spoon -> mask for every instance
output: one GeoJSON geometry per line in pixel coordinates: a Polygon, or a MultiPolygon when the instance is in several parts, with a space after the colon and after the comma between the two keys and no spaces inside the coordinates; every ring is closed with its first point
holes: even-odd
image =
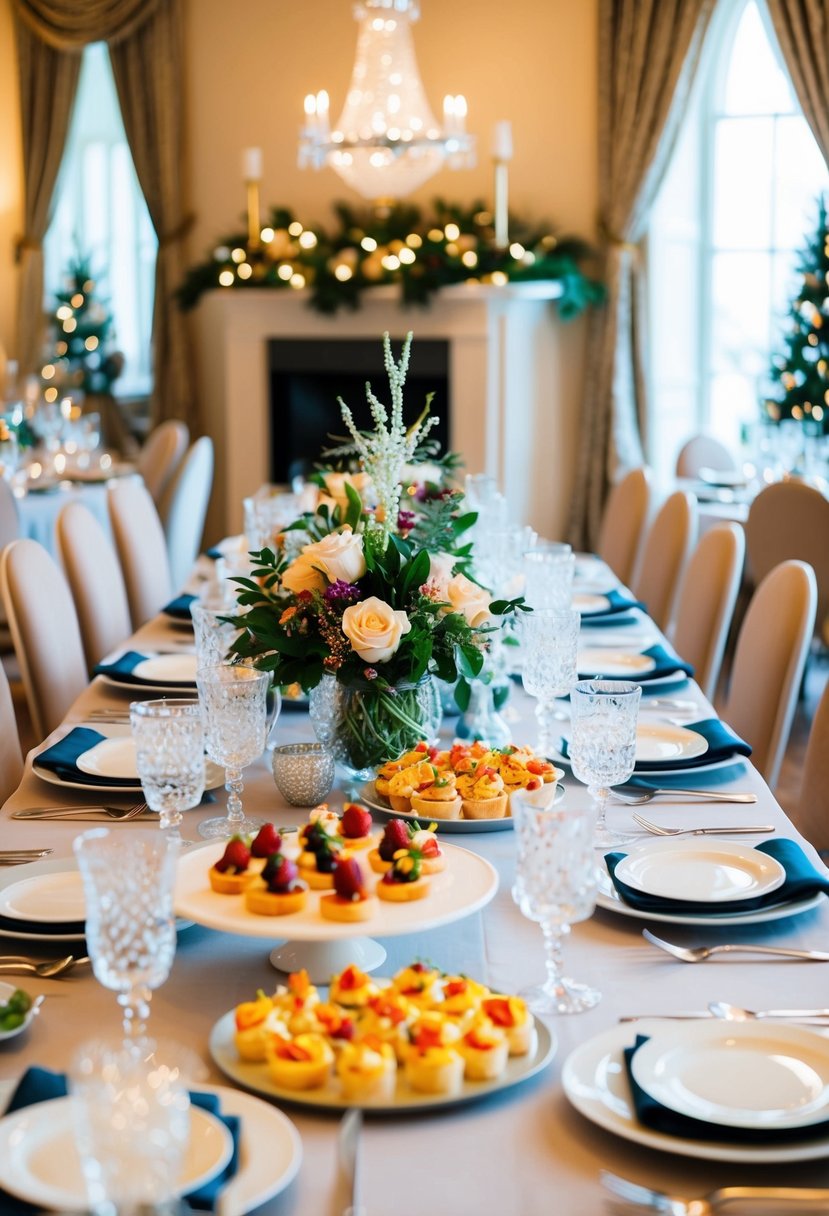
{"type": "Polygon", "coordinates": [[[87,957],[77,959],[71,954],[57,960],[51,960],[38,963],[21,956],[9,956],[0,960],[0,974],[19,973],[32,973],[42,978],[54,978],[64,975],[75,966],[89,961],[87,957]]]}
{"type": "Polygon", "coordinates": [[[792,1009],[786,1010],[776,1009],[757,1011],[747,1009],[721,1001],[717,1001],[709,1003],[709,1010],[715,1017],[738,1022],[771,1018],[816,1018],[829,1018],[829,1009],[792,1009]]]}

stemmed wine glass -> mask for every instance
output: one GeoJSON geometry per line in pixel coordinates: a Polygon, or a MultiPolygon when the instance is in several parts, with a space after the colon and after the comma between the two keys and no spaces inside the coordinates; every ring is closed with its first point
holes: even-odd
{"type": "Polygon", "coordinates": [[[597,990],[564,976],[562,962],[563,942],[572,924],[588,918],[595,907],[598,874],[592,844],[595,816],[594,807],[553,804],[547,799],[547,786],[538,791],[518,790],[511,795],[511,806],[517,840],[517,867],[512,896],[524,916],[540,924],[544,936],[547,974],[544,983],[521,992],[529,1007],[539,1013],[576,1013],[594,1007],[601,995],[597,990]]]}
{"type": "Polygon", "coordinates": [[[170,699],[131,703],[130,708],[131,731],[136,745],[137,769],[147,803],[151,809],[160,813],[160,825],[172,843],[183,845],[180,829],[183,811],[198,805],[204,793],[205,781],[204,731],[199,701],[170,699]]]}
{"type": "Polygon", "coordinates": [[[630,682],[595,680],[586,680],[575,685],[570,694],[572,727],[569,755],[574,775],[588,786],[588,792],[597,804],[598,816],[594,844],[598,848],[606,848],[627,842],[632,837],[607,828],[606,807],[612,786],[627,780],[634,771],[639,701],[641,697],[641,686],[630,682]]]}
{"type": "Polygon", "coordinates": [[[265,821],[245,816],[242,803],[242,769],[261,755],[265,749],[267,737],[267,696],[271,675],[243,665],[220,664],[201,668],[197,673],[197,684],[203,715],[207,752],[211,759],[226,768],[227,816],[210,819],[199,824],[199,833],[208,839],[227,838],[237,834],[251,834],[259,829],[265,821]]]}
{"type": "Polygon", "coordinates": [[[166,835],[155,831],[133,831],[126,835],[104,827],[87,831],[76,838],[74,848],[83,882],[87,941],[95,978],[105,987],[117,992],[123,1012],[123,1031],[127,1043],[137,1049],[145,1034],[152,990],[164,983],[169,975],[176,946],[173,894],[178,849],[171,847],[166,835]]]}
{"type": "Polygon", "coordinates": [[[580,621],[580,614],[573,610],[559,611],[555,609],[543,608],[523,615],[521,622],[522,680],[526,693],[537,699],[536,714],[538,726],[538,739],[535,750],[542,756],[548,756],[558,742],[554,737],[553,718],[555,699],[569,692],[578,679],[577,661],[580,621]]]}

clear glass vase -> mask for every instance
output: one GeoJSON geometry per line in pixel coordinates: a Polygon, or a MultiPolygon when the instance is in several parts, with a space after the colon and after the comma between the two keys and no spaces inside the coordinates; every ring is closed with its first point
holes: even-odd
{"type": "Polygon", "coordinates": [[[507,746],[511,740],[511,729],[499,712],[506,699],[507,689],[486,679],[471,680],[469,705],[460,718],[455,732],[458,738],[473,741],[482,741],[495,748],[507,746]]]}
{"type": "Polygon", "coordinates": [[[310,693],[310,715],[318,740],[330,749],[351,778],[364,781],[374,777],[377,767],[409,750],[422,740],[433,743],[439,730],[442,714],[439,694],[432,676],[426,676],[416,683],[402,682],[389,689],[370,682],[346,684],[327,674],[310,693]]]}

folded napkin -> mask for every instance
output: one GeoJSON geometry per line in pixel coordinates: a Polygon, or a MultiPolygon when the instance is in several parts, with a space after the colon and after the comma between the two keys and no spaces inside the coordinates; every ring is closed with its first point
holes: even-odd
{"type": "Polygon", "coordinates": [[[615,889],[625,903],[639,910],[648,912],[717,915],[748,912],[808,898],[821,892],[829,894],[829,875],[823,874],[815,868],[797,843],[789,839],[761,842],[756,851],[767,854],[783,866],[786,876],[783,884],[775,890],[752,898],[717,903],[681,900],[648,894],[630,887],[616,877],[615,869],[627,854],[613,851],[605,856],[606,865],[615,889]]]}
{"type": "MultiPolygon", "coordinates": [[[[694,668],[665,647],[657,644],[641,652],[643,656],[653,659],[655,664],[653,669],[643,674],[633,674],[622,677],[604,677],[599,673],[598,678],[624,679],[636,683],[642,683],[662,678],[676,672],[681,672],[689,676],[694,675],[694,668]]],[[[612,650],[607,652],[612,655],[612,650]]]]}
{"type": "MultiPolygon", "coordinates": [[[[600,612],[582,614],[582,625],[593,625],[597,623],[607,626],[609,617],[615,618],[617,614],[629,613],[634,609],[646,610],[645,604],[632,598],[629,594],[614,589],[603,594],[608,602],[608,607],[600,612]]],[[[614,627],[623,622],[613,619],[614,627]]],[[[631,621],[637,619],[632,616],[631,621]]],[[[575,594],[578,594],[577,588],[575,594]]]]}
{"type": "Polygon", "coordinates": [[[221,547],[218,545],[212,547],[205,551],[205,556],[213,560],[218,560],[224,556],[221,547]]]}
{"type": "Polygon", "coordinates": [[[677,772],[709,765],[739,755],[747,757],[751,755],[751,746],[739,737],[727,724],[716,718],[710,718],[698,722],[688,723],[684,728],[693,731],[705,738],[708,744],[707,750],[701,755],[693,758],[658,761],[643,761],[635,763],[635,771],[644,770],[650,772],[677,772]]]}
{"type": "Polygon", "coordinates": [[[112,663],[98,663],[94,670],[94,674],[117,676],[119,682],[140,685],[146,685],[149,681],[134,676],[133,672],[136,667],[147,659],[147,655],[133,651],[127,651],[112,663]]]}
{"type": "Polygon", "coordinates": [[[679,1113],[661,1104],[637,1084],[632,1072],[632,1065],[635,1054],[648,1040],[648,1036],[638,1035],[633,1046],[624,1050],[624,1060],[636,1117],[642,1125],[658,1132],[687,1139],[744,1143],[782,1143],[826,1135],[829,1121],[825,1121],[806,1127],[781,1130],[741,1128],[709,1122],[679,1113]]]}
{"type": "Polygon", "coordinates": [[[77,767],[77,760],[85,752],[103,741],[106,736],[94,730],[84,727],[75,727],[64,737],[47,749],[35,756],[35,762],[38,766],[54,773],[63,781],[76,782],[96,786],[121,786],[125,789],[137,790],[141,787],[138,777],[121,777],[100,776],[83,772],[77,767]]]}
{"type": "Polygon", "coordinates": [[[192,617],[190,611],[192,603],[196,601],[198,597],[191,594],[181,594],[167,604],[161,609],[162,613],[173,618],[182,620],[191,621],[192,617]]]}
{"type": "MultiPolygon", "coordinates": [[[[191,1090],[190,1095],[191,1104],[197,1106],[213,1115],[226,1126],[233,1139],[233,1151],[226,1167],[201,1187],[185,1197],[191,1208],[200,1211],[212,1212],[215,1202],[224,1186],[237,1172],[239,1164],[240,1136],[240,1119],[236,1116],[221,1114],[219,1095],[191,1090]]],[[[30,1067],[24,1075],[13,1094],[6,1111],[7,1115],[38,1102],[67,1096],[68,1088],[65,1075],[38,1067],[30,1067]]],[[[40,1210],[25,1202],[0,1193],[0,1210],[4,1216],[27,1216],[40,1210]]]]}

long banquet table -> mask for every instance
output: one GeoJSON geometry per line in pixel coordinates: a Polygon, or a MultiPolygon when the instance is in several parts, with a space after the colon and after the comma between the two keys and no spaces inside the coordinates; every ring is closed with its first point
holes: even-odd
{"type": "MultiPolygon", "coordinates": [[[[604,996],[593,1011],[554,1020],[558,1049],[552,1065],[525,1084],[472,1105],[428,1115],[367,1118],[362,1137],[364,1203],[369,1216],[392,1211],[397,1216],[474,1212],[484,1216],[573,1216],[605,1210],[599,1168],[690,1196],[724,1184],[829,1185],[829,1166],[822,1163],[768,1166],[703,1162],[636,1146],[596,1128],[571,1108],[560,1087],[561,1066],[572,1048],[616,1024],[620,1016],[700,1010],[715,998],[758,1009],[771,1005],[822,1006],[828,1004],[826,965],[745,959],[690,965],[670,959],[641,938],[644,922],[601,910],[575,928],[565,951],[569,974],[598,986],[604,996]]],[[[407,938],[387,938],[386,974],[421,956],[447,971],[468,973],[507,993],[539,979],[544,966],[540,928],[523,918],[510,897],[515,862],[512,831],[451,837],[451,841],[477,851],[497,868],[501,885],[487,908],[450,926],[407,938]]],[[[153,995],[152,1032],[184,1041],[204,1058],[211,1082],[230,1085],[208,1057],[209,1030],[220,1016],[261,987],[270,992],[277,978],[268,961],[268,943],[195,927],[181,931],[171,978],[153,995]]],[[[44,992],[48,999],[33,1028],[0,1046],[0,1081],[14,1081],[30,1063],[64,1069],[75,1046],[95,1033],[118,1030],[119,1016],[115,998],[83,968],[61,980],[20,981],[31,992],[44,992]]],[[[304,1157],[297,1181],[259,1210],[271,1216],[340,1213],[347,1204],[337,1166],[337,1117],[285,1106],[302,1137],[304,1157]]],[[[774,822],[779,835],[797,838],[811,854],[756,771],[749,764],[726,788],[754,791],[756,806],[704,804],[663,798],[650,803],[645,813],[662,824],[774,822]]],[[[653,925],[655,931],[678,943],[748,941],[825,948],[829,930],[829,899],[813,912],[763,925],[693,930],[673,925],[653,925]]],[[[0,814],[3,846],[52,846],[55,857],[70,856],[74,834],[90,824],[14,822],[8,817],[13,809],[79,801],[32,775],[30,755],[21,785],[0,814]]],[[[246,771],[245,807],[280,824],[303,822],[307,813],[288,807],[276,790],[265,758],[246,771]]],[[[82,723],[93,706],[127,707],[131,695],[96,678],[71,709],[66,724],[82,723]]],[[[138,647],[178,648],[186,636],[158,617],[133,638],[138,647]]],[[[278,723],[278,743],[314,737],[307,714],[285,709],[278,723]]],[[[529,699],[517,688],[511,701],[521,717],[513,726],[516,741],[533,741],[534,725],[529,699]]],[[[218,808],[205,806],[186,814],[184,835],[197,840],[196,823],[218,808]]],[[[7,939],[0,944],[0,954],[25,950],[48,957],[56,952],[46,944],[31,950],[7,939]]],[[[710,708],[692,681],[672,696],[694,697],[705,717],[710,708]]],[[[616,805],[611,811],[611,822],[631,829],[630,810],[616,805]]],[[[587,799],[586,791],[568,775],[566,799],[587,799]]],[[[130,833],[133,823],[115,824],[112,831],[130,833]]],[[[643,697],[643,715],[657,719],[643,697]]],[[[129,800],[108,795],[103,800],[115,804],[129,800]]]]}

